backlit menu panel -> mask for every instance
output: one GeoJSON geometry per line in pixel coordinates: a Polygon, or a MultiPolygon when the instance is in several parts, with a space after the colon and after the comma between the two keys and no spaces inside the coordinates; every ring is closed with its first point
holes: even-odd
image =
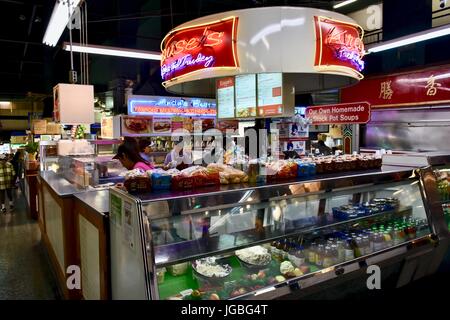
{"type": "Polygon", "coordinates": [[[235,80],[236,94],[236,117],[241,118],[256,117],[256,105],[257,101],[256,96],[256,74],[249,74],[247,75],[242,75],[236,76],[235,80]]]}

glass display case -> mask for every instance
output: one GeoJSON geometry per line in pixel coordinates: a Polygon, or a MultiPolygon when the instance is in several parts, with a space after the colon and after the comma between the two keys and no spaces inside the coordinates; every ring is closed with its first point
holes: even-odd
{"type": "Polygon", "coordinates": [[[98,172],[94,169],[96,169],[95,162],[95,155],[86,155],[82,156],[60,156],[58,166],[59,164],[59,169],[58,173],[62,175],[66,180],[82,188],[86,188],[91,185],[95,185],[98,184],[98,172]]]}
{"type": "Polygon", "coordinates": [[[110,227],[112,298],[117,299],[170,299],[175,300],[264,299],[288,296],[297,290],[359,270],[364,265],[407,254],[411,250],[419,250],[432,242],[434,232],[424,191],[418,175],[411,175],[412,169],[399,168],[385,171],[324,177],[318,176],[311,180],[298,181],[251,186],[245,185],[209,187],[193,191],[156,193],[134,196],[113,187],[110,194],[110,227]]]}
{"type": "Polygon", "coordinates": [[[58,161],[59,163],[58,154],[58,148],[57,141],[40,141],[39,143],[40,171],[48,171],[50,170],[56,172],[58,171],[58,161]]]}

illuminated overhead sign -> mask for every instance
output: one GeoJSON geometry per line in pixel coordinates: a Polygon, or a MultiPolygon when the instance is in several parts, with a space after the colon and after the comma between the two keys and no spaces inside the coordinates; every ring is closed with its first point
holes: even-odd
{"type": "Polygon", "coordinates": [[[216,117],[216,103],[214,99],[185,98],[157,96],[130,96],[128,99],[128,114],[131,115],[154,116],[171,116],[175,115],[192,116],[207,116],[216,117]]]}
{"type": "Polygon", "coordinates": [[[360,26],[351,23],[334,20],[325,17],[315,16],[316,42],[316,49],[315,66],[318,70],[331,72],[335,71],[346,72],[361,79],[364,78],[360,72],[364,69],[364,62],[362,59],[364,55],[363,30],[360,26]]]}
{"type": "Polygon", "coordinates": [[[236,47],[236,37],[238,17],[230,17],[208,23],[201,24],[172,30],[163,40],[161,44],[161,75],[164,82],[177,79],[183,76],[197,72],[218,68],[237,68],[239,65],[237,60],[236,47]]]}

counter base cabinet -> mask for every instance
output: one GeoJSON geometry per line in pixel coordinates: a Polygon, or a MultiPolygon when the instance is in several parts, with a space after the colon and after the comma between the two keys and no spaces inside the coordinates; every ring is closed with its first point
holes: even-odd
{"type": "Polygon", "coordinates": [[[93,210],[80,200],[75,199],[75,212],[77,240],[77,251],[79,254],[81,273],[81,294],[83,299],[88,300],[106,300],[110,298],[110,290],[109,251],[109,224],[107,216],[99,213],[93,210]]]}
{"type": "Polygon", "coordinates": [[[342,285],[353,282],[366,291],[367,267],[374,263],[385,269],[382,274],[391,275],[384,284],[394,287],[403,285],[434,271],[426,264],[435,258],[436,253],[431,214],[419,178],[412,178],[410,169],[398,169],[340,177],[334,176],[327,179],[305,180],[267,186],[248,186],[226,189],[222,188],[172,194],[168,192],[159,194],[133,196],[113,187],[110,194],[111,259],[112,299],[125,299],[214,300],[223,299],[292,299],[318,294],[325,288],[342,285]]]}
{"type": "Polygon", "coordinates": [[[59,197],[47,184],[43,179],[40,179],[39,193],[38,197],[40,210],[38,219],[41,230],[43,240],[48,252],[52,266],[57,277],[59,288],[65,299],[80,299],[80,290],[76,289],[69,289],[67,283],[68,278],[74,271],[67,273],[69,267],[76,267],[80,265],[76,250],[75,225],[73,210],[73,199],[59,197]]]}

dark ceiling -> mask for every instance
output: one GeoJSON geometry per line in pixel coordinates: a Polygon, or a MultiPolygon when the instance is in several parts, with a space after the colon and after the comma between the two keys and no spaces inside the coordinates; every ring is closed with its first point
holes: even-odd
{"type": "MultiPolygon", "coordinates": [[[[304,0],[136,0],[86,0],[88,14],[88,35],[90,44],[106,45],[147,50],[159,50],[160,40],[172,27],[200,16],[229,10],[263,6],[283,5],[300,6],[307,6],[331,10],[335,1],[304,0]]],[[[59,46],[52,48],[41,43],[56,0],[0,0],[0,48],[1,52],[0,67],[0,98],[19,98],[25,96],[28,92],[48,94],[57,82],[68,82],[68,75],[70,59],[69,53],[61,50],[62,41],[68,41],[67,29],[59,42],[59,46]]],[[[110,81],[120,78],[138,79],[143,87],[147,83],[149,92],[159,93],[161,89],[159,76],[158,62],[138,61],[131,59],[90,55],[89,60],[90,72],[90,82],[95,85],[97,92],[106,91],[110,81]]],[[[345,13],[366,7],[368,4],[380,2],[380,0],[361,0],[342,8],[341,12],[345,13]]],[[[75,69],[79,71],[79,58],[75,54],[75,69]]],[[[79,33],[75,30],[73,42],[79,42],[79,33]]]]}
{"type": "MultiPolygon", "coordinates": [[[[99,44],[158,51],[160,40],[172,27],[196,17],[228,10],[261,6],[282,5],[307,6],[325,9],[332,9],[333,1],[307,0],[286,1],[280,0],[171,0],[86,0],[88,13],[88,39],[90,44],[99,44]]],[[[56,49],[42,45],[42,40],[56,0],[0,0],[0,47],[2,59],[0,59],[0,98],[21,98],[29,92],[38,93],[50,93],[52,86],[59,82],[68,82],[69,54],[60,48],[62,42],[68,40],[67,28],[56,49]]],[[[157,75],[158,64],[154,62],[137,62],[131,59],[90,56],[90,81],[102,90],[107,89],[108,82],[120,77],[130,77],[135,79],[140,73],[157,75]]],[[[78,31],[74,31],[74,42],[79,42],[78,31]]],[[[75,61],[75,69],[79,69],[77,55],[75,61]]]]}

